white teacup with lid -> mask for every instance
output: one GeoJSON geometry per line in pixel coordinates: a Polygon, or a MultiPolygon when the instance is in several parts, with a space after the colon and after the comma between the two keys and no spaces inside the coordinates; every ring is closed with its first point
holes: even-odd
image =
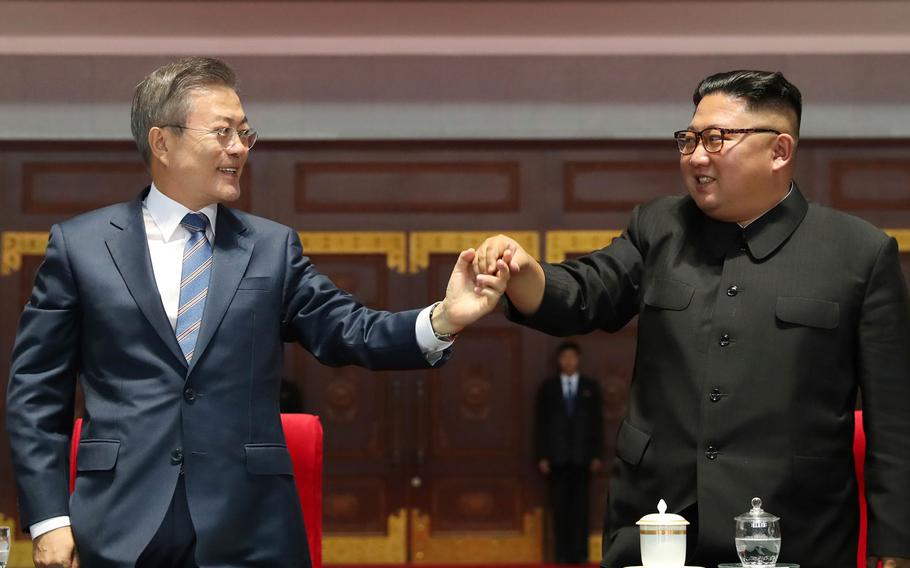
{"type": "Polygon", "coordinates": [[[658,513],[652,513],[644,516],[636,523],[640,530],[640,538],[642,563],[645,568],[680,568],[685,565],[686,549],[686,535],[688,522],[682,516],[666,512],[668,506],[662,498],[657,505],[658,513]]]}

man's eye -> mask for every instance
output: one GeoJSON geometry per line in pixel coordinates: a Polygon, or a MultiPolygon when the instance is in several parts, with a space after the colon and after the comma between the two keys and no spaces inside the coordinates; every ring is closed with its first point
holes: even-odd
{"type": "Polygon", "coordinates": [[[228,127],[222,127],[215,130],[216,134],[220,137],[224,137],[230,135],[232,128],[228,127]]]}
{"type": "Polygon", "coordinates": [[[710,142],[718,142],[724,140],[724,138],[722,134],[710,134],[708,138],[710,142]]]}

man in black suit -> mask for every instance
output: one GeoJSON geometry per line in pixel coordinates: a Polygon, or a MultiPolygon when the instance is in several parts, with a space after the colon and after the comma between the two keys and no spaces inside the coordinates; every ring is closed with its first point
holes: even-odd
{"type": "Polygon", "coordinates": [[[545,380],[538,391],[535,422],[536,455],[540,472],[548,477],[555,535],[555,559],[559,564],[582,564],[587,562],[588,553],[589,485],[590,472],[600,469],[603,443],[603,420],[600,388],[595,380],[579,375],[580,348],[576,342],[565,342],[557,350],[558,375],[545,380]]]}
{"type": "Polygon", "coordinates": [[[910,567],[910,411],[910,312],[896,241],[861,219],[805,201],[793,179],[802,105],[799,90],[778,72],[734,71],[706,77],[694,91],[695,112],[687,128],[675,133],[687,196],[662,198],[634,210],[628,229],[609,246],[581,258],[553,265],[538,263],[507,236],[492,237],[477,250],[477,270],[489,273],[500,258],[510,262],[512,277],[507,289],[512,319],[552,335],[573,335],[600,329],[616,331],[638,314],[638,348],[627,416],[618,434],[604,538],[604,567],[639,564],[637,520],[662,498],[694,521],[688,563],[709,566],[736,559],[731,518],[747,509],[752,496],[762,497],[766,508],[782,517],[783,536],[780,560],[808,567],[855,566],[858,529],[858,501],[852,454],[854,405],[861,389],[867,438],[866,481],[869,566],[882,559],[885,566],[910,567]]]}

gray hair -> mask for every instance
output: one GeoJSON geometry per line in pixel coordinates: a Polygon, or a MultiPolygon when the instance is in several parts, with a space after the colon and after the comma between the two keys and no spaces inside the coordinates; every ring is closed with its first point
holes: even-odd
{"type": "Polygon", "coordinates": [[[232,69],[226,64],[218,59],[205,57],[187,57],[160,67],[147,76],[136,86],[131,107],[131,131],[139,151],[148,167],[151,162],[151,152],[148,141],[148,132],[153,127],[174,124],[183,124],[190,109],[190,91],[211,86],[223,86],[236,89],[236,78],[232,69]]]}

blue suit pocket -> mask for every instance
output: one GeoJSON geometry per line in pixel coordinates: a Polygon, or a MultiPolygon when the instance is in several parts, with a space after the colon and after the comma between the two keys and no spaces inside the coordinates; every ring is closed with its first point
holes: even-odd
{"type": "Polygon", "coordinates": [[[80,441],[77,457],[77,471],[81,472],[88,471],[108,471],[114,469],[118,458],[120,444],[120,440],[100,439],[85,439],[80,441]]]}
{"type": "Polygon", "coordinates": [[[246,465],[248,473],[258,475],[293,475],[293,466],[286,445],[280,444],[247,444],[244,446],[246,458],[246,465]]]}

